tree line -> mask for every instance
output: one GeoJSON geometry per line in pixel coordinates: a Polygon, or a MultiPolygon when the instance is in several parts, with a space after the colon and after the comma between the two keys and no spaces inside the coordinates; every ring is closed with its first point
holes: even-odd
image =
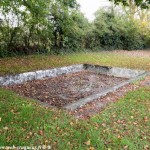
{"type": "Polygon", "coordinates": [[[127,50],[148,48],[150,43],[150,26],[149,22],[150,16],[148,8],[144,9],[141,8],[136,1],[130,0],[128,1],[128,5],[121,5],[115,9],[114,5],[108,8],[102,8],[98,10],[95,14],[95,20],[91,22],[88,21],[81,12],[79,5],[76,0],[43,0],[45,1],[37,0],[19,0],[15,1],[9,0],[3,0],[0,4],[0,57],[10,56],[23,54],[44,53],[58,54],[70,52],[81,51],[85,49],[96,50],[107,49],[105,50],[116,49],[123,49],[127,50]]]}

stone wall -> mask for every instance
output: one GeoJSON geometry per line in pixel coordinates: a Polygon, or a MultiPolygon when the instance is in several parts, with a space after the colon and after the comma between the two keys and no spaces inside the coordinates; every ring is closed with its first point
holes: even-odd
{"type": "Polygon", "coordinates": [[[54,77],[65,74],[77,72],[84,70],[88,70],[93,71],[98,73],[103,74],[109,75],[117,77],[132,78],[133,78],[145,73],[145,71],[135,70],[134,70],[123,68],[110,67],[104,66],[95,65],[85,64],[81,64],[79,65],[75,65],[58,68],[51,69],[45,70],[41,70],[33,72],[28,72],[12,76],[0,77],[0,86],[4,86],[16,84],[20,84],[24,82],[38,79],[42,79],[48,77],[54,77]]]}
{"type": "Polygon", "coordinates": [[[104,74],[117,77],[129,78],[133,78],[146,72],[142,70],[135,70],[123,68],[112,67],[102,66],[96,65],[84,64],[84,69],[94,71],[101,74],[104,74]]]}
{"type": "Polygon", "coordinates": [[[75,65],[69,66],[58,68],[45,70],[41,70],[33,72],[29,72],[16,75],[12,76],[0,77],[0,86],[4,86],[16,84],[20,84],[24,82],[33,80],[40,79],[47,77],[54,77],[64,74],[72,73],[76,72],[81,71],[83,70],[83,66],[82,64],[80,65],[75,65]]]}

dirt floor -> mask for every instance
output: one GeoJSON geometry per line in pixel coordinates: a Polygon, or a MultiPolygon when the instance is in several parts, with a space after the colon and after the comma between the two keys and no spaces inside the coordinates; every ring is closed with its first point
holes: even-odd
{"type": "Polygon", "coordinates": [[[10,86],[6,89],[10,89],[21,95],[32,98],[37,99],[43,102],[45,102],[53,106],[60,107],[64,106],[73,102],[77,101],[82,98],[84,98],[93,94],[99,93],[104,90],[120,83],[127,80],[127,79],[98,74],[94,72],[88,71],[83,71],[75,73],[74,73],[52,78],[46,78],[42,80],[36,80],[24,83],[24,84],[10,86]]]}
{"type": "Polygon", "coordinates": [[[87,119],[95,115],[96,114],[101,113],[102,110],[109,104],[113,102],[117,102],[120,98],[124,97],[127,92],[135,90],[141,87],[145,87],[148,86],[149,88],[150,84],[150,76],[147,76],[146,78],[141,81],[136,82],[138,83],[133,84],[129,84],[120,88],[114,92],[112,93],[107,94],[107,95],[102,98],[100,98],[92,102],[88,103],[82,107],[75,110],[76,111],[68,112],[72,115],[76,117],[74,118],[83,119],[87,119]]]}

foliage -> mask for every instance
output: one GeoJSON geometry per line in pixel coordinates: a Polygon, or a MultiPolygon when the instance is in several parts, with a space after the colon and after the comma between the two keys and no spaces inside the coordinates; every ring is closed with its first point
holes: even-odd
{"type": "Polygon", "coordinates": [[[150,1],[150,0],[109,0],[111,1],[115,2],[114,3],[118,5],[119,3],[123,3],[122,4],[127,6],[131,4],[129,3],[132,1],[134,1],[135,4],[140,7],[145,9],[149,7],[150,1]]]}
{"type": "Polygon", "coordinates": [[[62,0],[58,1],[52,0],[47,0],[43,1],[39,0],[20,0],[16,1],[8,0],[3,0],[0,4],[0,10],[1,14],[0,23],[0,57],[13,56],[23,54],[33,54],[35,53],[42,54],[40,53],[63,54],[68,52],[81,51],[84,49],[89,49],[93,50],[102,49],[125,49],[129,50],[136,49],[141,49],[149,47],[150,40],[149,33],[149,29],[145,36],[145,31],[149,28],[149,22],[147,26],[141,26],[145,20],[146,15],[148,19],[147,11],[142,10],[138,11],[141,21],[137,21],[138,19],[134,18],[137,8],[139,9],[139,6],[135,7],[135,3],[131,6],[126,9],[131,14],[129,15],[117,12],[115,9],[111,8],[99,10],[96,14],[96,17],[94,21],[90,23],[88,21],[80,11],[79,6],[76,0],[62,0]]]}
{"type": "Polygon", "coordinates": [[[32,51],[36,51],[37,48],[41,49],[41,45],[45,48],[47,43],[49,47],[49,43],[50,43],[48,38],[50,33],[50,24],[49,26],[48,21],[45,17],[46,14],[48,14],[48,10],[49,0],[43,1],[38,1],[40,0],[34,1],[11,1],[7,0],[9,1],[3,1],[3,3],[1,3],[1,8],[4,19],[2,26],[1,24],[1,29],[3,37],[3,41],[0,42],[5,43],[6,43],[6,46],[1,48],[1,50],[5,48],[6,49],[12,53],[17,53],[19,52],[27,54],[32,53],[32,51]],[[49,31],[44,32],[45,28],[49,28],[49,31]],[[46,34],[48,35],[46,37],[45,33],[46,34]]]}
{"type": "MultiPolygon", "coordinates": [[[[139,22],[135,20],[130,20],[129,21],[128,16],[120,14],[118,12],[111,9],[105,9],[97,11],[93,26],[93,34],[90,34],[89,36],[93,35],[93,37],[89,39],[94,39],[94,41],[96,41],[100,47],[103,47],[107,49],[122,49],[129,50],[138,49],[142,49],[146,47],[147,46],[145,42],[146,40],[146,35],[143,35],[143,31],[142,33],[140,27],[140,22],[139,22]]],[[[90,45],[89,48],[91,47],[90,45]]]]}
{"type": "Polygon", "coordinates": [[[78,9],[78,6],[75,0],[73,1],[68,0],[66,1],[61,0],[61,1],[48,0],[44,1],[36,0],[38,1],[23,1],[21,0],[16,2],[8,0],[9,1],[4,1],[0,4],[0,8],[3,17],[3,21],[0,27],[0,35],[2,40],[0,42],[1,43],[0,50],[0,56],[3,57],[6,55],[15,53],[21,53],[28,54],[37,52],[40,53],[47,52],[51,52],[51,49],[57,49],[59,50],[65,48],[70,48],[75,46],[75,48],[80,45],[81,41],[80,37],[84,34],[82,30],[86,24],[82,25],[84,19],[88,25],[88,23],[84,17],[78,9]],[[71,46],[69,40],[73,42],[71,46]]]}

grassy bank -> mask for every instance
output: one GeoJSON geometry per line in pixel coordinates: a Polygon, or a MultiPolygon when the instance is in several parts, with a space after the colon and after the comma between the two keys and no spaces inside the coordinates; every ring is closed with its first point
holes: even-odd
{"type": "Polygon", "coordinates": [[[13,74],[21,73],[24,72],[50,68],[63,66],[68,65],[84,63],[96,64],[109,66],[124,67],[138,69],[150,70],[150,57],[142,57],[130,56],[123,54],[125,53],[107,52],[101,52],[97,53],[79,53],[75,54],[54,56],[52,55],[47,56],[45,55],[37,55],[21,57],[17,57],[0,59],[0,75],[13,74]]]}

